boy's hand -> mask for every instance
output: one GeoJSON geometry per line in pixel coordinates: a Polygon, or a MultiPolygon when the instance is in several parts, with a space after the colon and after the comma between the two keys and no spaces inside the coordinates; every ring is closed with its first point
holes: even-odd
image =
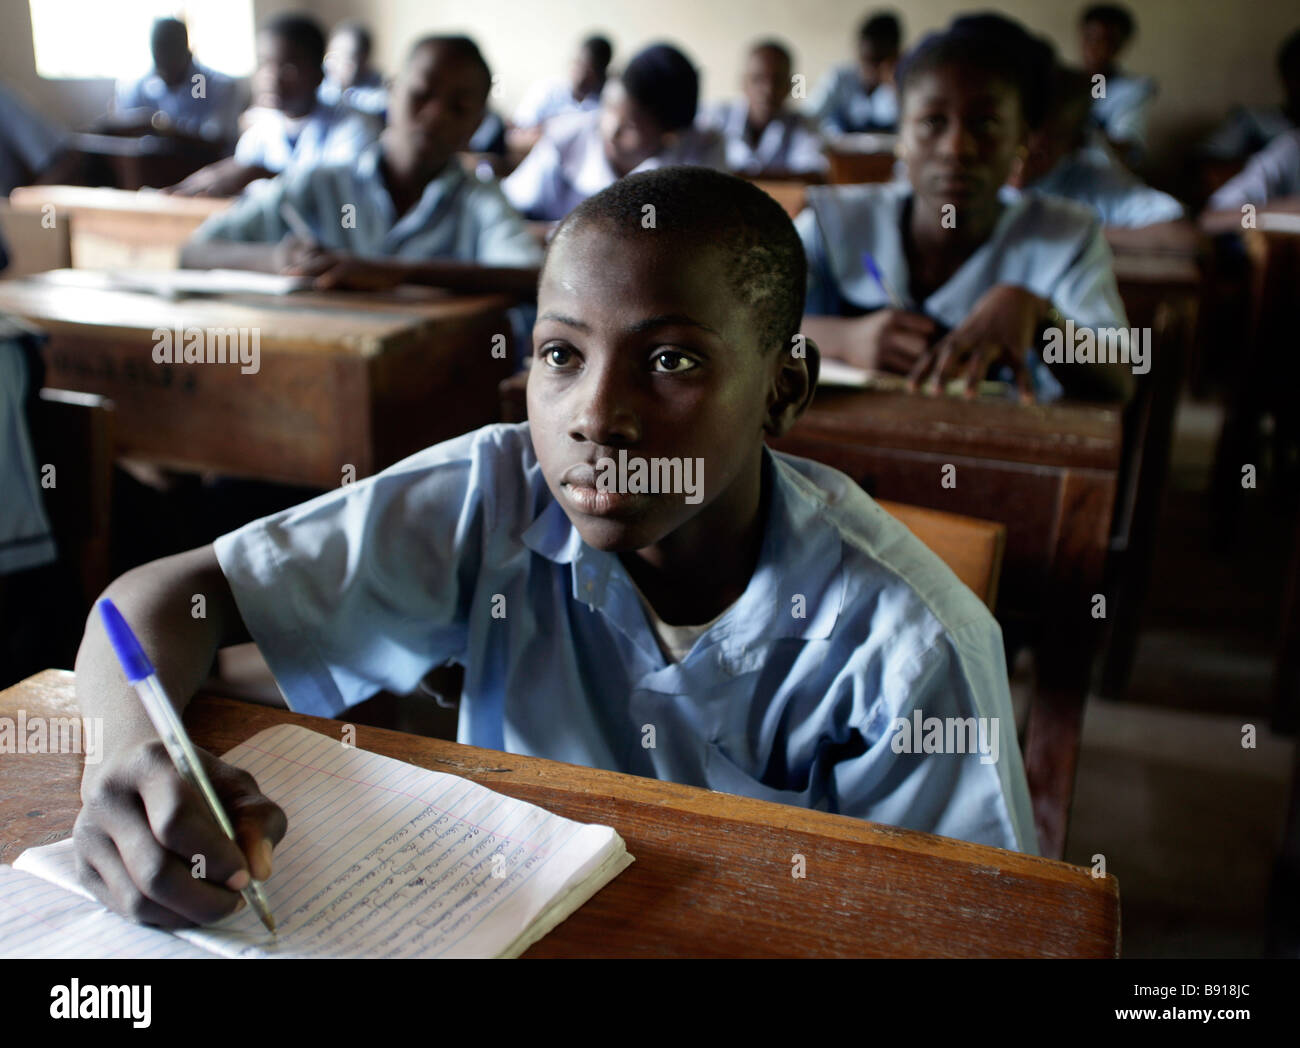
{"type": "Polygon", "coordinates": [[[334,258],[332,264],[317,273],[313,286],[316,290],[333,290],[380,291],[392,289],[405,281],[405,272],[402,267],[377,260],[365,259],[338,253],[334,258]]]}
{"type": "Polygon", "coordinates": [[[849,346],[850,363],[863,368],[905,375],[910,373],[920,357],[925,353],[936,330],[935,322],[922,314],[894,308],[882,308],[859,319],[849,346]]]}
{"type": "Polygon", "coordinates": [[[127,748],[84,775],[82,785],[83,806],[73,830],[79,875],[84,885],[107,907],[136,921],[168,928],[212,923],[244,905],[240,892],[250,876],[263,881],[271,872],[271,848],[287,830],[285,812],[261,793],[251,775],[199,749],[204,767],[235,828],[238,846],[225,836],[198,792],[180,777],[161,742],[156,739],[127,748]]]}
{"type": "Polygon", "coordinates": [[[961,324],[923,353],[908,374],[909,387],[914,393],[929,375],[928,392],[939,393],[950,378],[965,378],[965,397],[973,397],[989,367],[999,361],[1008,363],[1014,370],[1022,401],[1032,404],[1034,397],[1025,357],[1038,328],[1050,309],[1050,302],[1019,286],[1004,284],[993,287],[982,296],[961,324]]]}

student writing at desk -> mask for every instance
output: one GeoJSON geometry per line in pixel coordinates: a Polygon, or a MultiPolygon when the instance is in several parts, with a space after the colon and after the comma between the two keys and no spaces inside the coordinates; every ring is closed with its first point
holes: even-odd
{"type": "Polygon", "coordinates": [[[962,377],[970,394],[994,363],[1010,366],[1024,396],[1053,397],[1061,394],[1122,400],[1132,395],[1132,371],[1124,364],[1063,363],[1046,368],[1032,348],[1045,325],[1062,330],[1067,317],[1078,329],[1127,325],[1099,220],[1074,203],[1028,194],[1005,206],[998,194],[1018,158],[1024,158],[1028,131],[1040,123],[1053,60],[1050,48],[999,15],[959,17],[948,30],[925,37],[905,58],[898,71],[903,110],[900,143],[909,181],[846,187],[809,187],[809,206],[796,221],[809,258],[809,312],[804,329],[830,356],[864,368],[908,375],[917,388],[962,377]],[[891,290],[886,290],[863,262],[868,254],[891,290]]]}
{"type": "Polygon", "coordinates": [[[894,73],[899,57],[902,33],[899,19],[891,12],[879,12],[865,19],[858,34],[856,63],[837,66],[820,82],[809,103],[809,111],[820,123],[822,132],[829,136],[865,132],[894,132],[898,121],[898,104],[894,73]]]}
{"type": "Polygon", "coordinates": [[[490,72],[476,46],[466,37],[428,37],[416,43],[393,90],[388,123],[380,139],[351,164],[322,165],[286,173],[261,192],[247,196],[200,227],[182,253],[182,264],[196,268],[251,268],[316,276],[319,288],[380,289],[403,283],[426,283],[466,291],[502,290],[532,297],[541,249],[495,183],[484,183],[467,175],[455,157],[481,120],[491,83],[490,72]],[[295,214],[310,225],[311,239],[297,235],[290,222],[295,214]]]}
{"type": "Polygon", "coordinates": [[[254,181],[272,177],[295,166],[352,162],[376,136],[372,121],[343,106],[330,106],[318,102],[317,92],[322,80],[325,37],[319,25],[309,17],[286,13],[269,19],[257,34],[258,67],[254,77],[254,106],[252,123],[240,137],[233,156],[200,169],[169,190],[180,195],[233,196],[254,181]]]}
{"type": "MultiPolygon", "coordinates": [[[[767,449],[765,437],[785,433],[810,402],[817,369],[816,346],[797,352],[806,266],[798,236],[781,206],[752,184],[698,167],[675,167],[628,177],[576,208],[553,237],[540,281],[526,424],[489,426],[420,452],[382,472],[219,538],[215,544],[132,570],[106,590],[134,625],[168,693],[184,703],[200,684],[219,646],[256,639],[293,709],[334,716],[382,688],[408,694],[432,668],[450,659],[466,666],[458,741],[701,786],[1032,852],[1038,849],[1015,731],[999,627],[981,601],[908,531],[838,470],[767,449]],[[938,751],[901,738],[897,725],[920,718],[979,721],[983,740],[938,751]],[[616,461],[679,464],[659,493],[639,491],[616,461]],[[190,616],[192,594],[206,594],[207,618],[190,616]],[[656,227],[641,226],[644,205],[656,207],[656,227]]],[[[78,702],[107,726],[104,760],[87,770],[74,837],[85,882],[110,907],[155,924],[208,921],[234,910],[248,861],[259,878],[270,872],[271,845],[284,833],[284,815],[250,778],[208,757],[210,771],[235,819],[243,854],[199,818],[125,682],[96,615],[92,615],[76,662],[78,702]],[[207,879],[190,876],[193,853],[207,855],[207,879]]]]}

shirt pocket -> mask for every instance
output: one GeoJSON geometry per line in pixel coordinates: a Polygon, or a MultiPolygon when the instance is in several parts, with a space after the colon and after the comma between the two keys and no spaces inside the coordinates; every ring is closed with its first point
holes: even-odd
{"type": "Polygon", "coordinates": [[[778,789],[766,784],[742,768],[726,755],[715,741],[706,744],[705,761],[705,775],[708,788],[716,791],[805,808],[812,808],[817,791],[814,776],[803,790],[778,789]]]}

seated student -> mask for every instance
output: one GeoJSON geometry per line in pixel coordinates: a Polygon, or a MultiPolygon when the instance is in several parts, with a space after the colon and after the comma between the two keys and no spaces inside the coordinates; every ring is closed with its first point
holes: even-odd
{"type": "Polygon", "coordinates": [[[110,126],[119,131],[134,129],[142,133],[151,129],[175,131],[216,142],[234,141],[241,99],[234,80],[200,64],[191,56],[186,25],[175,18],[159,18],[153,23],[150,44],[154,67],[150,73],[135,81],[119,81],[110,126]]]}
{"type": "Polygon", "coordinates": [[[1134,379],[1126,364],[1060,363],[1046,372],[1033,349],[1044,326],[1066,331],[1066,317],[1079,329],[1128,327],[1099,220],[1078,205],[1032,193],[1004,206],[998,194],[1018,158],[1026,155],[1028,129],[1040,125],[1053,62],[1052,50],[1013,22],[995,15],[958,17],[947,30],[926,36],[904,59],[898,71],[902,105],[900,148],[908,169],[906,182],[808,188],[809,205],[796,222],[808,254],[810,289],[804,330],[830,356],[861,367],[908,376],[915,389],[929,376],[935,386],[961,376],[970,395],[995,361],[1011,367],[1023,396],[1053,397],[1065,389],[1070,395],[1126,400],[1134,379]],[[881,288],[864,260],[868,254],[890,288],[881,288]]]}
{"type": "Polygon", "coordinates": [[[323,60],[324,77],[317,92],[318,101],[327,106],[341,105],[382,120],[386,112],[388,93],[383,77],[370,63],[372,48],[372,38],[368,29],[357,21],[345,21],[336,25],[330,36],[323,60]]]}
{"type": "Polygon", "coordinates": [[[539,139],[547,121],[554,117],[573,112],[590,111],[598,108],[612,57],[612,46],[606,36],[592,35],[583,40],[571,63],[569,77],[546,79],[534,82],[527,90],[514,113],[508,137],[510,147],[524,154],[539,139]]]}
{"type": "Polygon", "coordinates": [[[515,207],[533,220],[559,220],[585,199],[629,173],[666,166],[689,164],[724,169],[726,161],[722,137],[714,131],[695,128],[699,88],[698,73],[683,53],[668,44],[647,46],[630,61],[619,79],[611,80],[604,91],[600,110],[565,115],[551,120],[542,138],[514,172],[502,181],[502,188],[515,207]]]}
{"type": "Polygon", "coordinates": [[[1252,107],[1240,106],[1234,108],[1220,125],[1200,146],[1201,156],[1222,160],[1244,160],[1258,152],[1280,135],[1300,125],[1300,30],[1295,30],[1283,43],[1277,53],[1276,68],[1283,87],[1284,100],[1281,105],[1252,107]]]}
{"type": "Polygon", "coordinates": [[[32,184],[50,184],[70,180],[75,176],[76,154],[70,150],[67,133],[50,120],[41,115],[16,93],[0,82],[0,196],[6,199],[15,187],[32,184]]]}
{"type": "Polygon", "coordinates": [[[750,177],[774,178],[823,174],[828,168],[821,138],[810,119],[788,108],[786,104],[790,96],[792,60],[789,50],[777,40],[767,40],[756,44],[750,49],[742,82],[745,98],[712,107],[700,121],[701,125],[715,129],[725,137],[727,165],[733,172],[750,177]]]}
{"type": "Polygon", "coordinates": [[[456,157],[481,119],[490,86],[490,72],[475,44],[466,37],[434,37],[417,41],[393,89],[387,125],[378,143],[366,149],[355,162],[299,168],[276,179],[265,191],[246,196],[201,225],[183,251],[183,265],[198,268],[251,268],[314,275],[320,287],[382,288],[404,283],[426,283],[462,290],[506,290],[532,296],[541,250],[520,217],[495,185],[468,176],[456,157]],[[314,243],[291,235],[295,218],[310,225],[314,243]]]}
{"type": "MultiPolygon", "coordinates": [[[[800,240],[779,205],[754,185],[708,169],[677,167],[627,177],[575,208],[551,241],[541,279],[526,423],[488,426],[417,453],[381,473],[243,527],[207,546],[134,569],[106,590],[130,621],[173,699],[186,703],[222,646],[255,639],[294,711],[336,716],[380,689],[409,694],[433,667],[452,659],[466,668],[457,735],[462,743],[674,781],[1035,853],[1038,849],[996,620],[935,555],[838,470],[766,448],[764,437],[785,433],[812,399],[817,347],[796,352],[805,276],[800,240]],[[899,731],[916,717],[968,728],[943,752],[923,752],[899,731]],[[627,469],[604,491],[615,457],[632,466],[677,462],[660,493],[639,492],[627,469]],[[206,618],[188,614],[194,592],[207,595],[206,618]],[[655,206],[659,222],[643,227],[644,206],[655,206]]],[[[207,824],[141,715],[96,615],[92,615],[75,665],[81,712],[118,726],[99,764],[87,765],[74,837],[84,884],[109,907],[154,924],[212,921],[236,908],[241,871],[265,878],[286,822],[272,795],[210,754],[202,757],[234,815],[239,848],[207,824]],[[207,855],[207,879],[191,877],[190,854],[207,855]]]]}
{"type": "Polygon", "coordinates": [[[894,84],[894,70],[898,60],[901,40],[901,26],[897,17],[888,11],[866,17],[859,31],[857,63],[837,66],[820,82],[809,103],[809,111],[820,124],[824,134],[831,135],[865,132],[894,132],[898,119],[897,95],[894,84]]]}
{"type": "Polygon", "coordinates": [[[233,196],[255,180],[274,177],[292,166],[352,162],[377,135],[372,121],[344,107],[324,105],[317,100],[325,48],[324,32],[312,18],[296,14],[281,14],[264,23],[257,37],[258,67],[254,80],[254,101],[260,107],[256,118],[239,139],[234,156],[204,167],[170,189],[180,196],[233,196]]]}
{"type": "Polygon", "coordinates": [[[1300,195],[1300,128],[1278,136],[1266,147],[1251,158],[1241,172],[1228,181],[1213,194],[1207,204],[1207,212],[1234,212],[1233,223],[1240,222],[1240,210],[1245,205],[1264,206],[1282,199],[1300,195]]]}
{"type": "Polygon", "coordinates": [[[1185,211],[1179,200],[1144,183],[1127,169],[1113,164],[1087,143],[1088,112],[1091,101],[1089,78],[1080,71],[1059,66],[1055,71],[1048,116],[1042,126],[1028,133],[1028,154],[1003,191],[1004,200],[1013,201],[1022,189],[1070,200],[1090,208],[1107,227],[1145,227],[1183,220],[1185,211]]]}
{"type": "Polygon", "coordinates": [[[1135,34],[1136,24],[1130,12],[1122,6],[1113,4],[1096,4],[1085,9],[1079,19],[1080,47],[1084,70],[1089,78],[1104,77],[1104,91],[1092,102],[1092,114],[1101,142],[1110,146],[1124,163],[1132,167],[1144,159],[1149,112],[1159,89],[1152,78],[1127,74],[1117,64],[1119,56],[1135,34]]]}

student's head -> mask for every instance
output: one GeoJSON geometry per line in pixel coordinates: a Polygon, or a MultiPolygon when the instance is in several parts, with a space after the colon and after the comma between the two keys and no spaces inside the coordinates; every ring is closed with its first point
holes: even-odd
{"type": "Polygon", "coordinates": [[[151,30],[150,44],[155,72],[170,87],[176,86],[185,78],[191,59],[186,26],[180,20],[173,18],[159,18],[154,21],[151,30]]]}
{"type": "Polygon", "coordinates": [[[1089,73],[1108,72],[1135,33],[1136,25],[1131,13],[1124,7],[1114,4],[1097,4],[1085,8],[1080,17],[1079,27],[1081,56],[1084,68],[1089,73]]]}
{"type": "Polygon", "coordinates": [[[368,72],[372,46],[372,39],[369,30],[359,22],[345,21],[336,25],[330,37],[323,62],[324,70],[329,79],[342,90],[354,86],[362,75],[368,72]]]}
{"type": "Polygon", "coordinates": [[[255,93],[260,104],[279,109],[290,116],[305,116],[314,107],[317,90],[323,78],[322,66],[325,50],[325,35],[317,21],[309,15],[287,13],[275,16],[263,23],[257,38],[258,64],[255,93]]]}
{"type": "Polygon", "coordinates": [[[892,82],[899,54],[901,42],[901,26],[897,16],[889,12],[879,12],[866,18],[860,27],[858,42],[858,62],[860,79],[866,88],[874,89],[878,84],[892,82]]]}
{"type": "Polygon", "coordinates": [[[777,40],[765,40],[753,46],[749,52],[743,76],[743,88],[751,119],[763,125],[778,114],[791,92],[792,59],[789,50],[777,40]]]}
{"type": "Polygon", "coordinates": [[[1300,30],[1296,30],[1283,43],[1279,49],[1277,57],[1277,69],[1285,92],[1287,108],[1293,117],[1300,114],[1300,30]]]}
{"type": "Polygon", "coordinates": [[[612,46],[606,37],[599,35],[592,35],[582,41],[571,63],[570,80],[573,94],[577,98],[584,98],[591,95],[598,95],[604,87],[608,69],[612,56],[612,46]]]}
{"type": "Polygon", "coordinates": [[[610,82],[602,98],[600,125],[606,156],[618,175],[625,174],[669,146],[679,133],[694,123],[698,101],[699,83],[697,71],[683,53],[671,45],[659,44],[645,48],[630,61],[619,79],[610,82]]]}
{"type": "Polygon", "coordinates": [[[947,30],[925,36],[901,61],[898,76],[901,99],[900,148],[916,196],[928,206],[989,207],[1019,158],[1027,151],[1027,135],[1044,121],[1054,59],[1052,49],[1014,22],[992,13],[956,18],[947,30]]]}
{"type": "Polygon", "coordinates": [[[580,205],[563,220],[548,248],[539,283],[538,320],[533,333],[534,358],[528,381],[528,411],[535,450],[549,488],[587,543],[598,549],[626,552],[663,544],[705,542],[750,508],[759,483],[762,439],[785,432],[806,406],[816,374],[816,347],[795,347],[804,305],[806,261],[792,222],[775,200],[748,182],[701,167],[668,167],[623,178],[580,205]],[[702,497],[688,504],[682,494],[636,495],[603,507],[582,504],[580,474],[602,458],[616,458],[621,450],[630,458],[704,460],[702,497]]]}
{"type": "Polygon", "coordinates": [[[384,133],[384,149],[402,152],[416,167],[439,169],[453,153],[465,149],[470,138],[483,120],[491,84],[490,70],[476,44],[466,36],[429,36],[416,41],[390,94],[387,126],[384,133]]]}
{"type": "Polygon", "coordinates": [[[1048,174],[1063,158],[1084,145],[1091,105],[1090,78],[1080,70],[1063,66],[1054,68],[1046,115],[1040,127],[1031,130],[1027,139],[1027,156],[1012,182],[1019,186],[1028,186],[1048,174]]]}

